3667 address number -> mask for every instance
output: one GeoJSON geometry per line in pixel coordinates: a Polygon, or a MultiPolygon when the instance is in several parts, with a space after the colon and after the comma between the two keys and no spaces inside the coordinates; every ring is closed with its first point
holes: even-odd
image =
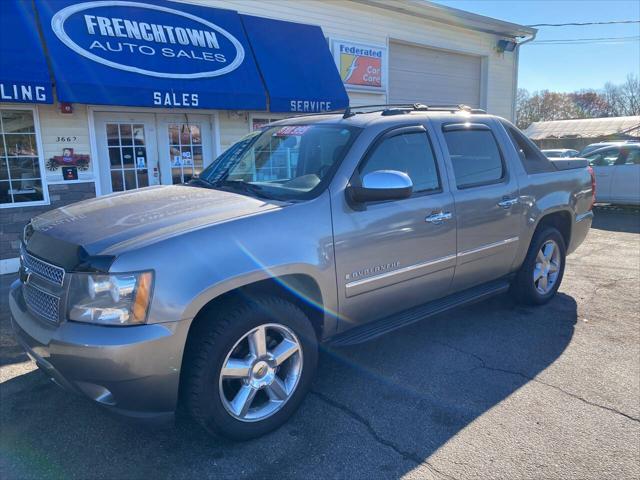
{"type": "Polygon", "coordinates": [[[56,142],[73,142],[77,141],[77,136],[57,136],[56,138],[56,142]]]}

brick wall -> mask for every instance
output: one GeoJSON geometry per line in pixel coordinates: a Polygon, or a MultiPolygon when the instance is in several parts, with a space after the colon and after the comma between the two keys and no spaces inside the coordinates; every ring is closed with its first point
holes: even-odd
{"type": "Polygon", "coordinates": [[[95,197],[95,186],[93,182],[86,183],[54,184],[48,186],[50,199],[50,205],[37,206],[33,207],[17,207],[0,209],[0,223],[1,227],[0,236],[0,260],[19,257],[19,243],[24,225],[32,218],[48,210],[60,207],[86,199],[95,197]]]}

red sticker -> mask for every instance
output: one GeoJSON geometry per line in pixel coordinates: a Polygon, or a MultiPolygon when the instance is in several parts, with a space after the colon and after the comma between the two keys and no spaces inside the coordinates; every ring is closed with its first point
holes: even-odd
{"type": "Polygon", "coordinates": [[[282,127],[273,134],[273,136],[279,136],[277,137],[288,136],[298,136],[304,134],[312,126],[286,126],[282,127]]]}

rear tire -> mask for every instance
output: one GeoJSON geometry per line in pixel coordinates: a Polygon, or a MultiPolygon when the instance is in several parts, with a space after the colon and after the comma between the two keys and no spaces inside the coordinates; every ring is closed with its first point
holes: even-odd
{"type": "Polygon", "coordinates": [[[209,433],[216,433],[237,440],[246,440],[261,436],[281,426],[295,412],[310,388],[317,367],[318,350],[315,332],[308,318],[298,307],[278,297],[258,296],[247,300],[230,302],[225,307],[204,313],[210,318],[202,319],[190,336],[185,357],[183,396],[188,411],[209,433]]]}
{"type": "Polygon", "coordinates": [[[511,290],[518,302],[530,305],[541,305],[547,303],[556,293],[562,281],[565,266],[566,254],[566,246],[563,237],[559,231],[552,227],[542,226],[535,232],[525,259],[511,286],[511,290]]]}

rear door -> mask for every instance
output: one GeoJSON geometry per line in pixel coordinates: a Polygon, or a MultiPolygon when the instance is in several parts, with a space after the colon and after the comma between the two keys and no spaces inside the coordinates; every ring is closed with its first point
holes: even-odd
{"type": "Polygon", "coordinates": [[[457,230],[457,262],[452,290],[459,291],[504,276],[510,272],[518,247],[521,224],[521,208],[518,203],[519,190],[515,172],[510,171],[493,130],[494,125],[491,120],[483,120],[476,123],[446,123],[441,125],[441,134],[446,155],[451,189],[454,195],[457,230]]]}

